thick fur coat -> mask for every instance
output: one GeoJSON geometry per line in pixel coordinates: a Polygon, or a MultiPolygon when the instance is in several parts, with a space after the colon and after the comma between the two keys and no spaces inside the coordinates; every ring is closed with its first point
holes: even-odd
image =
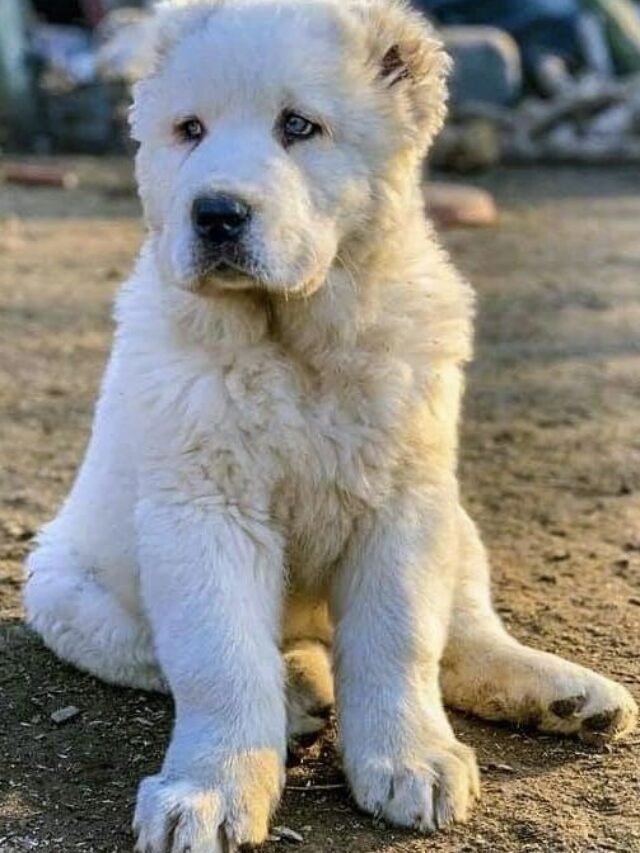
{"type": "Polygon", "coordinates": [[[135,270],[116,301],[117,332],[85,459],[71,494],[30,558],[25,598],[29,621],[58,655],[112,683],[173,692],[176,724],[163,768],[140,787],[135,819],[139,851],[209,853],[263,841],[282,789],[287,737],[321,728],[335,697],[345,771],[359,806],[398,824],[428,831],[465,818],[480,786],[473,751],[454,738],[442,701],[492,719],[535,722],[541,729],[606,741],[631,729],[637,710],[626,689],[586,669],[520,645],[508,635],[491,607],[485,554],[473,524],[460,505],[456,475],[457,431],[464,363],[470,358],[473,297],[439,245],[423,213],[420,172],[423,155],[444,118],[447,59],[424,19],[396,0],[190,0],[163,4],[155,16],[149,70],[136,87],[131,127],[138,142],[137,173],[149,232],[135,270]]]}

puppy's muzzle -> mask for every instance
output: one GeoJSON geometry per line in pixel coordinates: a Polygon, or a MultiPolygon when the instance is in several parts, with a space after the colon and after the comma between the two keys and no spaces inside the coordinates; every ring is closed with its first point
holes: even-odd
{"type": "Polygon", "coordinates": [[[224,256],[226,250],[235,248],[244,235],[251,220],[251,207],[240,199],[231,195],[215,194],[216,195],[199,197],[193,203],[191,213],[192,224],[196,235],[202,246],[209,252],[224,256]]]}

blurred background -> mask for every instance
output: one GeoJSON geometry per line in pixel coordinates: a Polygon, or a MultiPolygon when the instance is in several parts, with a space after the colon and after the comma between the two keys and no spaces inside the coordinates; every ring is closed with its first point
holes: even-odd
{"type": "MultiPolygon", "coordinates": [[[[454,59],[450,120],[431,157],[433,168],[471,175],[504,164],[558,163],[585,164],[638,163],[640,159],[640,0],[414,0],[414,5],[434,23],[454,59]]],[[[125,124],[130,85],[147,57],[147,20],[153,0],[2,0],[0,7],[0,151],[45,156],[63,153],[102,155],[132,153],[125,124]]],[[[445,224],[476,224],[496,218],[490,199],[479,194],[462,196],[460,190],[438,187],[430,199],[433,211],[445,224]]],[[[38,160],[29,164],[5,163],[5,181],[73,184],[77,180],[69,161],[63,170],[37,168],[38,160]]]]}
{"type": "MultiPolygon", "coordinates": [[[[502,162],[570,161],[575,162],[636,161],[640,155],[640,3],[632,0],[416,0],[414,4],[435,23],[455,61],[450,127],[438,146],[434,163],[449,168],[472,171],[502,162]]],[[[124,115],[128,87],[145,55],[145,22],[150,0],[2,0],[0,7],[0,143],[7,149],[45,154],[62,151],[101,153],[127,150],[124,115]]]]}
{"type": "MultiPolygon", "coordinates": [[[[450,117],[425,170],[424,198],[454,259],[478,294],[476,357],[470,368],[462,430],[460,476],[465,503],[480,525],[492,558],[496,606],[514,634],[527,643],[570,657],[620,680],[640,697],[640,4],[634,0],[414,0],[434,23],[455,60],[450,117]]],[[[172,706],[166,698],[110,688],[55,660],[21,623],[22,564],[36,531],[53,514],[68,491],[87,441],[96,396],[111,344],[113,296],[133,264],[144,236],[125,122],[130,86],[146,56],[148,3],[120,0],[0,0],[0,853],[130,853],[129,814],[139,778],[158,768],[171,724],[172,706]]],[[[423,841],[374,824],[356,812],[346,792],[331,735],[293,759],[279,821],[303,837],[299,853],[591,853],[640,851],[638,737],[602,754],[580,745],[452,715],[457,733],[476,747],[483,773],[483,799],[468,826],[423,841]]],[[[264,850],[281,853],[287,843],[271,841],[264,850]]]]}

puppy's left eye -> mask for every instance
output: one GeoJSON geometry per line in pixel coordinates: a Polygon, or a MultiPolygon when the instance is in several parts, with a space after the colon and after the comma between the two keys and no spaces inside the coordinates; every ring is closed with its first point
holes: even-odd
{"type": "Polygon", "coordinates": [[[322,127],[318,124],[297,113],[287,112],[282,115],[281,123],[282,135],[285,145],[290,145],[297,141],[309,139],[322,133],[322,127]]]}
{"type": "Polygon", "coordinates": [[[174,127],[175,133],[179,141],[195,143],[199,142],[205,136],[205,129],[203,124],[198,118],[193,116],[177,123],[174,127]]]}

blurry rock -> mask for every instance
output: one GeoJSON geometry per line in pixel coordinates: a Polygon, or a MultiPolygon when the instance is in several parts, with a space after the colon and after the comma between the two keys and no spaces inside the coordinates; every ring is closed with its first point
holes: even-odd
{"type": "Polygon", "coordinates": [[[436,141],[429,161],[434,165],[447,169],[463,173],[469,173],[485,170],[500,163],[502,152],[501,135],[500,130],[493,121],[480,117],[449,123],[436,141]]]}
{"type": "Polygon", "coordinates": [[[606,34],[605,27],[602,17],[595,12],[584,11],[580,17],[578,24],[578,34],[586,67],[590,70],[604,77],[610,78],[615,75],[615,70],[609,42],[606,34]]]}
{"type": "Polygon", "coordinates": [[[428,182],[424,188],[424,195],[426,207],[429,214],[438,226],[447,228],[454,227],[476,227],[492,225],[496,223],[498,215],[497,210],[493,197],[486,191],[465,185],[461,185],[443,182],[428,182]]]}
{"type": "Polygon", "coordinates": [[[479,102],[504,106],[511,104],[519,97],[522,87],[522,72],[519,48],[512,37],[502,30],[487,26],[452,26],[443,28],[440,32],[446,47],[455,62],[451,80],[451,98],[454,110],[458,105],[479,102]]]}
{"type": "Polygon", "coordinates": [[[566,92],[570,91],[574,84],[573,77],[569,70],[566,62],[562,57],[552,54],[547,54],[541,58],[535,66],[534,71],[537,87],[539,91],[548,97],[561,96],[566,92]]]}

